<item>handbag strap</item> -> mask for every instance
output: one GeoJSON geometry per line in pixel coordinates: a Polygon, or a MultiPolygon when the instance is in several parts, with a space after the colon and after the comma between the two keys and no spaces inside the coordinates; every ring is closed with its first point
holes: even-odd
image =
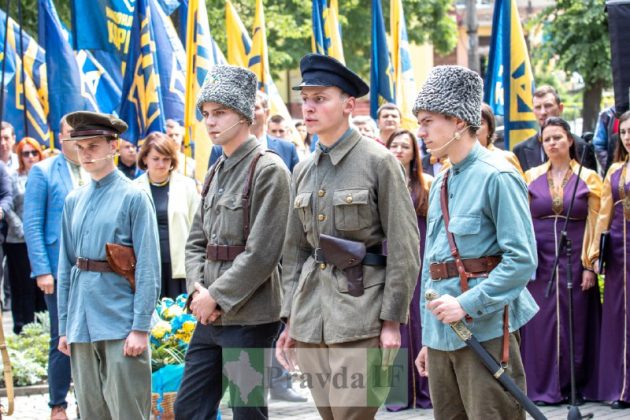
{"type": "MultiPolygon", "coordinates": [[[[448,181],[450,170],[447,170],[443,178],[440,194],[440,201],[442,213],[444,219],[445,229],[451,253],[454,258],[459,275],[460,281],[460,286],[462,293],[466,292],[469,288],[468,282],[472,275],[466,271],[457,247],[453,233],[449,231],[449,221],[450,219],[448,205],[448,181]]],[[[509,359],[509,318],[508,305],[505,304],[503,316],[503,326],[501,362],[503,366],[507,366],[509,359]]],[[[467,322],[472,322],[472,317],[467,314],[465,318],[467,322]]]]}
{"type": "Polygon", "coordinates": [[[0,413],[9,416],[13,415],[14,407],[14,390],[13,377],[10,359],[7,348],[5,338],[2,319],[2,315],[0,313],[0,351],[2,358],[3,368],[3,372],[8,402],[8,407],[5,412],[0,405],[0,413]]]}

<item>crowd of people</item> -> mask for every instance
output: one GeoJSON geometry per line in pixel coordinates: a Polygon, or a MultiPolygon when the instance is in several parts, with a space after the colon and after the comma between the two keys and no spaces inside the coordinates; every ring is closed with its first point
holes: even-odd
{"type": "MultiPolygon", "coordinates": [[[[495,142],[497,123],[490,107],[480,100],[481,79],[469,70],[448,66],[434,68],[413,107],[419,127],[401,127],[402,113],[394,103],[380,106],[376,120],[353,113],[356,102],[369,88],[356,74],[334,59],[310,53],[301,62],[302,121],[271,114],[267,96],[256,89],[256,78],[246,69],[218,65],[202,88],[198,104],[213,144],[204,184],[195,181],[196,162],[184,152],[183,129],[175,120],[167,121],[165,133],[152,132],[136,146],[119,138],[127,125],[115,117],[83,112],[71,113],[60,121],[61,154],[47,152],[31,137],[16,142],[14,127],[3,121],[0,136],[0,217],[6,227],[2,230],[5,293],[17,335],[38,311],[48,310],[51,329],[48,372],[51,419],[66,419],[66,396],[73,378],[81,413],[89,418],[144,418],[150,405],[147,338],[151,313],[158,298],[190,293],[190,310],[199,321],[186,356],[185,372],[175,408],[178,418],[211,418],[223,396],[221,349],[230,347],[277,348],[270,397],[292,401],[305,400],[293,390],[290,373],[298,362],[301,372],[334,374],[347,366],[363,374],[352,348],[406,349],[407,396],[396,399],[375,393],[376,408],[354,394],[324,385],[310,389],[319,411],[324,419],[371,418],[381,402],[390,410],[435,407],[436,418],[513,414],[515,405],[503,395],[493,403],[475,404],[481,392],[501,390],[492,380],[478,380],[483,368],[470,370],[471,358],[445,324],[463,320],[497,358],[510,358],[508,371],[536,404],[559,404],[570,398],[569,333],[573,334],[578,400],[607,401],[614,408],[630,408],[628,331],[628,219],[630,215],[630,112],[615,116],[604,145],[591,146],[573,132],[562,116],[563,104],[553,87],[541,86],[533,94],[533,109],[541,129],[510,152],[495,142]],[[105,246],[114,243],[132,249],[133,263],[124,274],[105,246]],[[573,331],[569,332],[567,282],[573,281],[573,331]],[[566,219],[572,258],[558,249],[566,219]],[[435,302],[427,302],[424,293],[430,287],[444,295],[435,302]],[[605,273],[603,297],[596,276],[605,273]],[[455,280],[463,272],[470,274],[466,281],[455,280]],[[363,253],[352,254],[360,242],[363,253]]],[[[244,407],[231,400],[236,418],[267,418],[266,404],[244,407]]]]}

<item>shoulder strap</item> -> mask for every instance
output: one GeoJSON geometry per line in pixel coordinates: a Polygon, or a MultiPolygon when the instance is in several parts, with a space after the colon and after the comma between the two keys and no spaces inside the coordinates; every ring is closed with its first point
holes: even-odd
{"type": "Polygon", "coordinates": [[[450,221],[448,205],[448,181],[450,170],[447,170],[443,178],[441,189],[440,202],[445,225],[445,229],[451,253],[455,260],[455,263],[459,273],[460,281],[460,285],[462,293],[468,290],[468,282],[469,276],[468,276],[458,251],[454,236],[449,230],[449,219],[450,221]]]}
{"type": "MultiPolygon", "coordinates": [[[[455,259],[455,263],[459,273],[460,281],[460,285],[462,293],[468,290],[468,281],[470,277],[464,266],[457,247],[453,233],[448,230],[449,223],[448,196],[448,179],[450,170],[447,170],[444,175],[441,188],[440,201],[447,237],[452,255],[455,259]]],[[[509,320],[508,305],[505,305],[503,315],[503,328],[501,362],[503,366],[507,366],[509,358],[509,320]]],[[[469,314],[465,316],[468,322],[473,321],[469,314]]]]}
{"type": "Polygon", "coordinates": [[[243,235],[245,244],[246,244],[250,231],[250,212],[251,196],[250,196],[253,184],[254,173],[259,159],[268,151],[264,149],[258,152],[251,162],[248,170],[246,183],[243,189],[242,195],[243,217],[243,235]]]}
{"type": "Polygon", "coordinates": [[[205,201],[206,197],[209,192],[210,185],[215,175],[220,164],[224,161],[223,154],[215,163],[211,168],[204,182],[201,194],[201,225],[203,231],[204,219],[204,213],[205,213],[204,209],[205,201]]]}

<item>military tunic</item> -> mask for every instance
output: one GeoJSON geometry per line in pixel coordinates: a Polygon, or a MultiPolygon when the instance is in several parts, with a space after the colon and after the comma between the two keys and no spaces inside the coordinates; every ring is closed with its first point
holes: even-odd
{"type": "Polygon", "coordinates": [[[251,161],[263,148],[254,137],[250,137],[228,158],[221,163],[211,183],[208,194],[195,215],[186,247],[186,262],[187,286],[189,293],[194,291],[194,283],[198,282],[209,289],[210,294],[224,313],[213,325],[255,325],[278,321],[281,301],[280,279],[278,262],[281,254],[289,202],[289,173],[280,157],[270,151],[260,158],[255,169],[250,199],[250,233],[246,244],[243,233],[243,210],[242,195],[251,161]],[[231,261],[215,261],[206,259],[206,248],[207,244],[218,245],[246,245],[245,251],[231,261]]]}
{"type": "Polygon", "coordinates": [[[374,141],[361,136],[356,130],[350,128],[327,154],[319,148],[306,160],[299,163],[294,170],[291,189],[291,207],[283,255],[283,275],[284,297],[281,317],[290,319],[290,336],[300,342],[333,344],[355,341],[380,335],[382,321],[387,320],[407,323],[408,308],[419,272],[418,231],[416,216],[405,181],[403,168],[390,152],[374,141]],[[344,274],[333,266],[317,263],[313,255],[320,233],[364,243],[368,248],[387,240],[388,256],[387,266],[363,266],[364,294],[358,298],[348,294],[348,283],[344,274]]]}

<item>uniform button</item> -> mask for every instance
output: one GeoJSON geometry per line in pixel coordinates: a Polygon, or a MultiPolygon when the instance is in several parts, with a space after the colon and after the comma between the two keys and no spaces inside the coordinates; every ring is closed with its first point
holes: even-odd
{"type": "Polygon", "coordinates": [[[483,312],[480,310],[476,312],[478,313],[477,314],[481,316],[482,314],[483,316],[483,312]]]}
{"type": "Polygon", "coordinates": [[[321,189],[318,192],[318,196],[320,197],[324,197],[325,195],[325,190],[321,189]]]}
{"type": "Polygon", "coordinates": [[[218,194],[222,194],[224,190],[225,189],[221,188],[218,190],[218,194]]]}
{"type": "Polygon", "coordinates": [[[211,235],[212,240],[213,239],[215,239],[217,235],[214,233],[211,235]]]}
{"type": "Polygon", "coordinates": [[[348,203],[352,203],[353,199],[352,200],[352,195],[351,197],[350,195],[346,197],[346,202],[348,203]]]}
{"type": "Polygon", "coordinates": [[[321,222],[325,221],[326,220],[326,216],[323,214],[319,214],[318,216],[318,220],[321,222]]]}
{"type": "Polygon", "coordinates": [[[327,266],[325,263],[320,263],[319,267],[320,267],[321,270],[325,270],[327,266]]]}

